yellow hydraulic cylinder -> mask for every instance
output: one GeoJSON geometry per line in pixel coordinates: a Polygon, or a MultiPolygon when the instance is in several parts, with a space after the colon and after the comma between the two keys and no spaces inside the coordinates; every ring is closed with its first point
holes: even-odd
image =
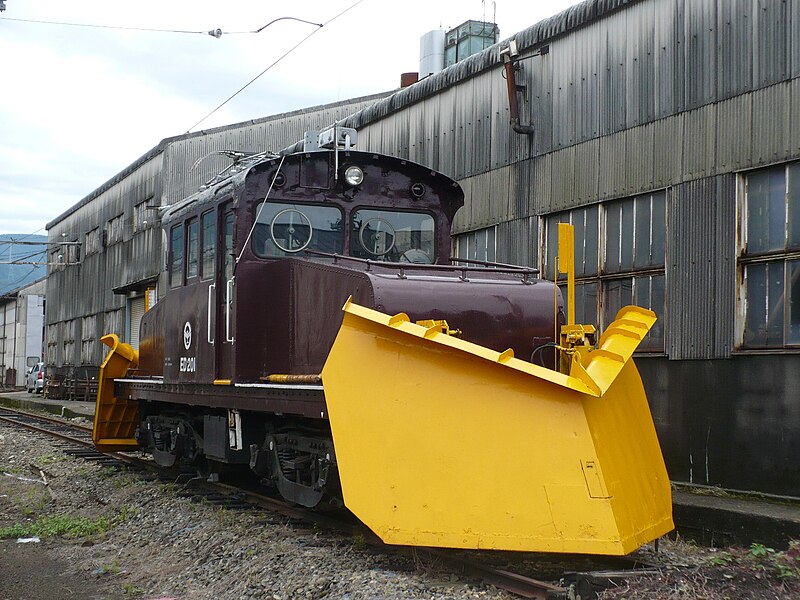
{"type": "Polygon", "coordinates": [[[412,324],[404,314],[391,316],[347,302],[342,326],[322,373],[345,505],[387,543],[447,547],[581,553],[625,554],[673,529],[669,482],[640,377],[630,355],[656,319],[652,312],[630,307],[623,310],[593,353],[573,355],[570,374],[563,374],[514,358],[511,349],[501,353],[447,335],[441,327],[412,324]]]}
{"type": "Polygon", "coordinates": [[[114,379],[124,377],[129,369],[138,367],[138,352],[128,344],[120,342],[115,333],[102,336],[101,341],[111,349],[100,367],[98,387],[92,438],[97,449],[102,452],[110,452],[139,449],[135,436],[135,430],[138,425],[139,405],[138,401],[114,396],[114,379]]]}

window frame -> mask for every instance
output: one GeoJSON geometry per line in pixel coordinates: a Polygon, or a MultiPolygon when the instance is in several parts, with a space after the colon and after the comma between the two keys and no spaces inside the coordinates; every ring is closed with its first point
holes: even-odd
{"type": "MultiPolygon", "coordinates": [[[[800,351],[800,335],[796,334],[797,342],[791,341],[791,314],[792,294],[791,271],[793,262],[800,270],[800,240],[792,244],[792,237],[797,235],[798,231],[792,229],[800,227],[800,161],[789,161],[738,173],[736,210],[737,214],[736,267],[737,278],[734,353],[795,353],[800,351]],[[752,176],[762,174],[767,175],[775,171],[782,171],[783,181],[783,248],[758,249],[747,252],[750,239],[750,205],[752,176]],[[747,341],[750,318],[748,296],[749,268],[765,267],[765,291],[764,330],[765,342],[747,341]],[[767,275],[771,265],[779,266],[782,273],[782,291],[780,295],[782,322],[780,343],[770,343],[770,282],[767,275]],[[795,205],[792,211],[793,197],[795,205]]],[[[768,216],[765,222],[768,231],[773,224],[768,216]]],[[[800,305],[800,296],[795,303],[800,305]]]]}
{"type": "Polygon", "coordinates": [[[216,210],[212,209],[204,212],[199,216],[200,230],[200,239],[199,246],[200,250],[199,259],[199,273],[200,279],[205,280],[211,279],[215,276],[216,270],[216,258],[217,250],[216,246],[217,238],[217,214],[216,210]],[[210,227],[206,227],[206,221],[210,221],[210,227]],[[210,240],[206,239],[207,235],[210,231],[210,240]],[[207,264],[206,260],[207,256],[211,257],[207,264]]]}
{"type": "Polygon", "coordinates": [[[186,237],[184,227],[184,223],[180,222],[170,227],[169,231],[168,274],[170,288],[176,288],[184,285],[185,271],[185,253],[186,237]],[[176,258],[176,242],[179,242],[180,255],[176,258]],[[176,240],[175,233],[180,232],[180,240],[176,240]]]}
{"type": "MultiPolygon", "coordinates": [[[[596,247],[590,254],[597,259],[597,269],[586,269],[585,265],[577,266],[578,256],[590,256],[586,247],[576,251],[576,320],[596,324],[602,332],[613,320],[615,315],[607,314],[607,296],[613,284],[630,281],[630,297],[635,304],[638,287],[647,281],[649,302],[652,307],[654,292],[653,283],[656,278],[662,278],[663,306],[659,314],[659,328],[663,333],[662,337],[663,345],[658,348],[639,347],[637,354],[651,356],[666,356],[668,349],[668,334],[666,325],[668,297],[668,266],[667,234],[669,223],[669,202],[670,188],[659,188],[643,193],[601,201],[541,215],[539,225],[539,253],[542,277],[555,281],[554,264],[548,264],[549,254],[556,257],[557,245],[550,254],[548,244],[557,243],[557,234],[552,234],[550,228],[560,222],[573,224],[573,216],[581,213],[585,215],[596,207],[596,247]],[[614,270],[609,270],[608,247],[609,209],[615,205],[622,205],[627,202],[632,202],[631,223],[632,245],[630,255],[630,266],[623,264],[621,250],[619,264],[614,263],[614,270]],[[636,256],[637,202],[648,197],[650,201],[649,222],[649,232],[650,264],[642,266],[637,264],[636,256]],[[652,258],[655,196],[663,193],[663,264],[652,264],[652,258]],[[596,300],[594,316],[585,314],[586,289],[592,289],[596,300]],[[553,219],[561,215],[567,216],[567,220],[553,219]]],[[[563,292],[566,285],[566,275],[558,274],[557,281],[563,292]]],[[[619,235],[619,248],[623,243],[623,236],[619,235]]],[[[623,219],[620,215],[619,226],[622,231],[623,219]]],[[[584,216],[584,228],[588,224],[584,216]]]]}
{"type": "Polygon", "coordinates": [[[200,274],[200,226],[198,217],[191,217],[186,220],[184,232],[184,240],[185,246],[184,255],[185,281],[192,279],[198,278],[200,274]]]}

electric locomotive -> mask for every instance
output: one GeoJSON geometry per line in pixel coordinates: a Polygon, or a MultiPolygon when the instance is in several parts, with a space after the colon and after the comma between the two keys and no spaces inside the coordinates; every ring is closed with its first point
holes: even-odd
{"type": "Polygon", "coordinates": [[[651,323],[645,311],[622,318],[611,341],[625,348],[593,346],[594,328],[566,325],[562,295],[554,283],[539,279],[535,269],[451,258],[451,224],[465,197],[459,185],[448,177],[407,160],[352,149],[357,132],[336,127],[279,154],[246,156],[198,193],[163,210],[165,256],[158,301],[142,318],[138,353],[112,335],[102,338],[112,348],[101,373],[94,437],[99,450],[141,449],[165,467],[187,462],[212,475],[231,469],[249,470],[291,502],[311,507],[328,500],[342,502],[388,542],[439,546],[625,552],[672,528],[664,503],[666,475],[641,384],[629,356],[651,323]],[[626,448],[601,449],[604,426],[632,427],[634,418],[641,457],[631,486],[615,481],[626,460],[615,456],[626,448]],[[552,507],[572,494],[576,513],[591,505],[601,520],[581,530],[552,507]],[[623,513],[644,496],[647,510],[636,509],[619,531],[604,531],[605,520],[619,521],[614,495],[624,499],[623,513]],[[571,463],[561,476],[538,472],[568,447],[571,463]],[[515,469],[532,471],[529,489],[507,489],[515,469]],[[615,387],[624,386],[622,405],[613,410],[592,404],[616,396],[615,387]],[[470,486],[466,508],[453,507],[462,482],[470,486]],[[555,441],[544,440],[558,423],[570,425],[555,441]],[[613,375],[600,363],[615,359],[613,375]]]}

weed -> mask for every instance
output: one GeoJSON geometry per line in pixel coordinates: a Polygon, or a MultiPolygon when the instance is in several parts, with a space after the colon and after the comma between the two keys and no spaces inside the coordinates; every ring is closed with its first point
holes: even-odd
{"type": "Polygon", "coordinates": [[[227,527],[231,526],[236,523],[237,519],[236,514],[232,511],[226,509],[221,507],[214,511],[214,516],[216,521],[219,526],[223,527],[227,527]]]}
{"type": "Polygon", "coordinates": [[[0,539],[8,538],[34,536],[43,537],[55,537],[59,536],[70,537],[84,537],[107,531],[110,526],[108,519],[101,517],[97,519],[91,519],[84,517],[74,517],[66,515],[58,514],[54,515],[41,515],[34,520],[16,524],[6,527],[0,528],[0,539]]]}
{"type": "Polygon", "coordinates": [[[143,589],[129,583],[126,583],[123,588],[123,594],[132,596],[141,595],[144,593],[143,589]]]}
{"type": "Polygon", "coordinates": [[[65,455],[60,453],[58,454],[45,454],[37,457],[34,462],[35,462],[37,466],[42,467],[53,464],[61,462],[68,460],[68,457],[65,455]]]}
{"type": "Polygon", "coordinates": [[[115,575],[120,572],[120,568],[117,560],[116,559],[110,564],[103,564],[100,570],[102,574],[110,574],[115,575]]]}

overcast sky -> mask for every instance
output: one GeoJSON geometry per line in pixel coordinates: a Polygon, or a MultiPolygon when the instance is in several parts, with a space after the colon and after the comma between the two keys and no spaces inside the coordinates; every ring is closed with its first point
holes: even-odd
{"type": "MultiPolygon", "coordinates": [[[[182,134],[315,29],[311,24],[281,20],[258,34],[223,34],[220,40],[205,34],[161,33],[21,22],[10,19],[28,19],[129,27],[203,31],[220,28],[225,32],[252,31],[276,18],[289,16],[323,23],[355,4],[356,0],[309,0],[293,2],[176,0],[131,2],[40,0],[7,0],[0,20],[0,233],[43,233],[46,224],[166,137],[182,134]]],[[[317,32],[227,105],[194,129],[203,129],[398,88],[401,73],[418,70],[419,38],[429,30],[454,27],[468,19],[491,20],[495,13],[501,40],[578,2],[574,0],[499,0],[496,4],[474,0],[423,1],[364,0],[317,32]]]]}

